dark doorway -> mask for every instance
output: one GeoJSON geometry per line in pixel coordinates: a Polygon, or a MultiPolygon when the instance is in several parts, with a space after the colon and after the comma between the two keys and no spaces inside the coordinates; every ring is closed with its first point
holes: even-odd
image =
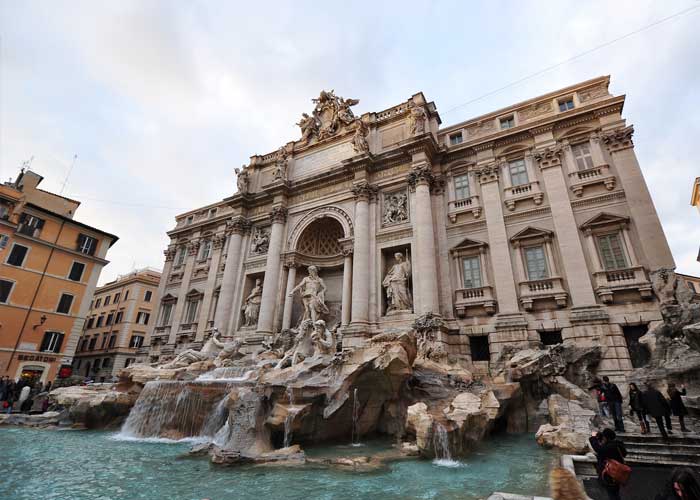
{"type": "Polygon", "coordinates": [[[642,325],[628,325],[622,327],[623,332],[627,345],[632,365],[635,368],[643,367],[649,363],[651,355],[647,347],[639,342],[639,338],[645,335],[649,329],[647,324],[642,325]]]}
{"type": "Polygon", "coordinates": [[[470,336],[470,348],[471,352],[472,362],[479,361],[490,361],[490,350],[489,345],[488,336],[485,335],[481,336],[470,336]]]}
{"type": "Polygon", "coordinates": [[[557,345],[563,343],[562,335],[561,330],[548,330],[546,331],[538,331],[540,338],[541,343],[545,346],[557,345]]]}

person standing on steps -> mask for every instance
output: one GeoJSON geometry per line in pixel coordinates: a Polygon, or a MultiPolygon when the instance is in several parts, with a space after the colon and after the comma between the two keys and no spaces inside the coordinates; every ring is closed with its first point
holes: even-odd
{"type": "Polygon", "coordinates": [[[655,421],[663,438],[667,441],[670,430],[667,432],[664,426],[664,418],[667,417],[669,410],[669,404],[665,397],[655,388],[651,382],[646,382],[646,389],[643,394],[643,403],[649,415],[654,418],[655,421]]]}
{"type": "Polygon", "coordinates": [[[639,389],[636,383],[629,383],[629,398],[630,414],[638,417],[642,434],[646,434],[650,432],[650,426],[647,417],[643,399],[643,393],[639,389]]]}
{"type": "Polygon", "coordinates": [[[597,458],[597,469],[600,482],[607,493],[610,500],[621,500],[620,492],[621,484],[604,474],[606,464],[609,460],[613,460],[621,464],[625,464],[624,458],[627,454],[625,446],[617,437],[615,433],[612,429],[607,428],[599,433],[593,432],[589,440],[597,458]]]}
{"type": "Polygon", "coordinates": [[[605,396],[603,392],[602,387],[603,382],[599,378],[595,378],[592,386],[587,390],[594,391],[595,397],[598,404],[601,417],[609,417],[610,413],[607,401],[605,400],[605,396]]]}
{"type": "Polygon", "coordinates": [[[673,415],[678,417],[680,426],[681,432],[690,432],[685,423],[684,418],[688,413],[688,411],[684,404],[682,397],[688,394],[684,385],[682,385],[679,391],[674,383],[669,383],[667,392],[669,397],[670,408],[673,415]]]}
{"type": "Polygon", "coordinates": [[[616,384],[610,382],[610,378],[604,375],[601,388],[613,417],[616,432],[625,432],[622,408],[623,398],[616,384]]]}

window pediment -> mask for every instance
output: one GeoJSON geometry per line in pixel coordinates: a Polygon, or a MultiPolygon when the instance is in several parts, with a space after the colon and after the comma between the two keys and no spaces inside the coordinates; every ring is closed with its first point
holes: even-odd
{"type": "Polygon", "coordinates": [[[481,250],[487,248],[488,244],[484,242],[467,238],[462,240],[459,244],[451,249],[451,252],[455,253],[459,253],[467,251],[477,250],[481,250]]]}
{"type": "Polygon", "coordinates": [[[200,298],[203,296],[203,292],[193,288],[187,293],[185,297],[188,299],[193,299],[200,298]]]}
{"type": "Polygon", "coordinates": [[[603,228],[625,227],[629,222],[629,217],[603,212],[602,212],[581,224],[580,229],[585,230],[593,230],[603,228]]]}
{"type": "Polygon", "coordinates": [[[510,240],[513,243],[531,240],[541,239],[542,240],[550,240],[553,236],[553,232],[549,230],[532,227],[528,226],[511,237],[510,240]]]}
{"type": "Polygon", "coordinates": [[[168,292],[161,300],[161,302],[173,302],[177,301],[177,297],[169,293],[168,292]]]}

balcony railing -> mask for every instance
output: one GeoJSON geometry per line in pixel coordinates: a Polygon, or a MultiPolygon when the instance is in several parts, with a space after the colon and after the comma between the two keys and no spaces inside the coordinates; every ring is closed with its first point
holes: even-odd
{"type": "Polygon", "coordinates": [[[603,184],[607,190],[613,190],[616,184],[616,180],[615,176],[609,173],[609,165],[603,164],[592,168],[576,171],[569,174],[570,182],[570,188],[578,198],[582,196],[586,187],[592,186],[598,184],[603,184]]]}
{"type": "Polygon", "coordinates": [[[493,296],[493,287],[489,286],[472,288],[462,288],[455,290],[455,298],[454,302],[457,315],[461,317],[466,316],[468,308],[477,307],[483,307],[488,314],[494,314],[496,310],[496,302],[493,296]]]}
{"type": "Polygon", "coordinates": [[[452,223],[456,222],[457,216],[461,213],[472,212],[473,216],[476,218],[480,217],[482,210],[482,206],[478,195],[474,195],[463,199],[451,201],[448,204],[448,216],[452,223]]]}
{"type": "Polygon", "coordinates": [[[527,200],[532,199],[535,205],[539,205],[543,202],[544,195],[540,189],[538,180],[524,184],[504,188],[504,201],[508,209],[512,211],[516,209],[516,203],[527,200]]]}
{"type": "Polygon", "coordinates": [[[596,285],[596,293],[604,303],[609,303],[613,302],[614,296],[614,292],[628,290],[638,291],[642,299],[647,300],[653,297],[652,287],[645,270],[642,266],[635,266],[633,267],[595,272],[594,277],[596,285]]]}
{"type": "Polygon", "coordinates": [[[541,279],[524,281],[519,283],[521,305],[528,311],[532,309],[536,300],[546,299],[555,301],[558,308],[567,306],[568,294],[564,287],[563,280],[560,276],[541,279]]]}

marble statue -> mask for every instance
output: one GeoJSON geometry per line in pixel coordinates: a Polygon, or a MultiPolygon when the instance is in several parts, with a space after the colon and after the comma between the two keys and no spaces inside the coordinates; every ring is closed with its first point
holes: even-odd
{"type": "Polygon", "coordinates": [[[214,365],[217,367],[222,367],[231,366],[235,360],[240,359],[246,355],[240,352],[240,348],[242,343],[240,339],[236,339],[231,342],[224,343],[224,346],[217,356],[214,360],[214,365]]]}
{"type": "Polygon", "coordinates": [[[256,254],[264,254],[268,252],[269,242],[270,236],[268,232],[261,228],[256,228],[255,232],[252,237],[251,249],[251,253],[256,254]]]}
{"type": "Polygon", "coordinates": [[[297,124],[302,130],[302,141],[307,142],[315,135],[319,140],[335,135],[342,127],[350,127],[357,119],[350,108],[360,102],[356,99],[346,99],[336,96],[333,90],[329,91],[324,90],[320,93],[318,98],[311,100],[315,105],[312,116],[302,115],[302,120],[297,124]]]}
{"type": "Polygon", "coordinates": [[[408,221],[408,199],[405,193],[400,193],[396,194],[392,194],[385,196],[384,218],[383,216],[384,224],[393,224],[408,221]]]}
{"type": "Polygon", "coordinates": [[[326,286],[322,278],[318,277],[318,267],[311,265],[308,269],[308,276],[303,279],[297,286],[293,288],[289,295],[293,296],[296,292],[301,291],[301,297],[304,309],[302,321],[310,319],[314,323],[321,318],[321,314],[327,314],[329,311],[325,303],[325,298],[326,286]]]}
{"type": "Polygon", "coordinates": [[[214,328],[210,337],[199,351],[191,349],[186,350],[180,353],[171,361],[158,367],[161,369],[173,369],[185,367],[193,363],[215,358],[226,345],[219,340],[220,334],[219,330],[214,328]]]}
{"type": "Polygon", "coordinates": [[[275,180],[279,180],[286,181],[287,179],[288,153],[283,145],[278,151],[275,162],[275,167],[273,172],[273,176],[275,180]]]}
{"type": "Polygon", "coordinates": [[[244,316],[244,327],[249,327],[257,325],[262,297],[262,284],[261,279],[255,279],[255,284],[250,293],[245,299],[243,308],[244,316]]]}
{"type": "Polygon", "coordinates": [[[295,337],[292,347],[284,353],[282,359],[277,363],[276,368],[280,369],[297,364],[305,359],[313,356],[315,348],[311,333],[314,327],[314,322],[308,319],[301,322],[298,332],[295,337]]]}
{"type": "Polygon", "coordinates": [[[408,106],[409,110],[409,125],[410,135],[413,136],[421,134],[425,132],[425,122],[427,118],[425,110],[421,107],[417,105],[412,101],[410,101],[408,106]]]}
{"type": "Polygon", "coordinates": [[[236,168],[234,170],[237,176],[237,184],[238,192],[244,194],[248,193],[249,185],[249,173],[244,164],[241,169],[236,168]]]}
{"type": "Polygon", "coordinates": [[[356,122],[357,124],[353,138],[352,143],[353,148],[356,153],[369,153],[369,145],[367,139],[367,127],[362,120],[357,119],[356,122]]]}
{"type": "Polygon", "coordinates": [[[300,127],[302,133],[301,142],[308,143],[314,134],[317,134],[319,125],[316,116],[310,116],[306,113],[303,113],[300,122],[296,124],[300,127]]]}
{"type": "Polygon", "coordinates": [[[314,355],[331,355],[335,353],[336,349],[336,342],[333,334],[334,333],[327,329],[325,321],[321,320],[314,321],[314,333],[311,335],[311,339],[314,343],[315,351],[314,355]]]}
{"type": "Polygon", "coordinates": [[[413,305],[412,300],[411,293],[409,289],[408,282],[411,276],[411,267],[409,262],[405,261],[402,253],[398,252],[394,254],[396,262],[390,269],[383,280],[382,285],[386,290],[387,304],[388,302],[387,313],[395,311],[410,311],[413,305]]]}

